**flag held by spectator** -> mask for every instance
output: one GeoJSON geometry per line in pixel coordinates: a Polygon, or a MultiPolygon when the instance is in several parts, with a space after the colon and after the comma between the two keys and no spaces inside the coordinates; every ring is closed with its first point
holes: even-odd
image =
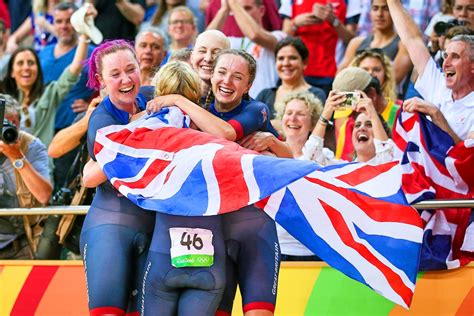
{"type": "MultiPolygon", "coordinates": [[[[450,136],[421,114],[415,113],[400,112],[393,133],[393,138],[398,150],[398,156],[405,174],[403,188],[411,202],[419,201],[427,197],[441,199],[468,199],[473,197],[474,175],[471,171],[474,164],[474,140],[466,140],[455,145],[450,136]]],[[[474,239],[471,234],[474,228],[471,208],[458,208],[456,209],[442,209],[422,212],[421,216],[424,223],[424,231],[422,251],[420,263],[420,270],[440,270],[457,268],[470,262],[474,257],[474,239]]]]}

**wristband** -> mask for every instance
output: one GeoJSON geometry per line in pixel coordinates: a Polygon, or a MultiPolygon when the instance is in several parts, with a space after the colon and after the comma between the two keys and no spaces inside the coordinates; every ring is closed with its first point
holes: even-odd
{"type": "Polygon", "coordinates": [[[331,121],[325,118],[321,115],[320,114],[319,120],[322,124],[323,122],[323,125],[329,125],[327,124],[331,125],[334,124],[331,121]]]}

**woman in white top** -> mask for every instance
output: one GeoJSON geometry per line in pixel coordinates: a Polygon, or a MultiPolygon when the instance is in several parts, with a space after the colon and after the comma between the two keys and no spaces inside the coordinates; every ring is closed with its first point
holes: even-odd
{"type": "MultiPolygon", "coordinates": [[[[331,118],[335,110],[345,101],[346,97],[335,91],[331,91],[324,107],[321,112],[321,102],[308,92],[290,94],[284,100],[278,112],[282,122],[282,129],[286,138],[286,142],[292,150],[294,158],[312,160],[323,166],[347,162],[343,160],[335,160],[333,152],[323,146],[323,141],[327,125],[331,123],[328,118],[331,118]]],[[[353,106],[353,110],[358,113],[356,117],[354,129],[352,135],[352,140],[356,154],[354,161],[376,164],[384,163],[393,160],[393,143],[389,137],[390,130],[377,113],[371,100],[364,92],[360,92],[362,98],[353,106]]],[[[320,260],[317,256],[289,234],[281,226],[277,225],[277,231],[281,249],[282,261],[307,261],[320,260]]]]}
{"type": "MultiPolygon", "coordinates": [[[[393,148],[394,144],[390,138],[390,129],[377,112],[371,99],[363,92],[359,91],[361,97],[359,101],[351,107],[357,114],[354,127],[352,134],[352,141],[355,151],[355,156],[353,161],[369,163],[374,165],[388,162],[393,160],[393,148]]],[[[341,94],[333,90],[330,93],[322,113],[313,131],[305,145],[302,151],[305,159],[313,160],[324,166],[334,164],[343,163],[347,161],[335,159],[332,152],[324,148],[323,141],[327,125],[331,123],[328,118],[331,118],[335,110],[342,105],[346,98],[345,94],[341,94]]]]}

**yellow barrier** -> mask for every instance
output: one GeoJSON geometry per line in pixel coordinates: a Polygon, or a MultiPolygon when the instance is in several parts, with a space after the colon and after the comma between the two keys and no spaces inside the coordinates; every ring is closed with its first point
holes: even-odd
{"type": "MultiPolygon", "coordinates": [[[[346,277],[339,272],[329,267],[324,263],[292,263],[284,262],[281,267],[276,315],[389,315],[393,316],[404,315],[470,315],[474,315],[473,307],[474,297],[474,264],[453,271],[429,272],[419,275],[412,305],[409,311],[395,305],[361,284],[346,277]]],[[[85,283],[82,262],[78,261],[0,261],[0,315],[24,316],[29,315],[45,316],[64,315],[88,315],[85,283]]],[[[239,295],[235,301],[233,315],[243,315],[240,309],[241,300],[239,295]]]]}

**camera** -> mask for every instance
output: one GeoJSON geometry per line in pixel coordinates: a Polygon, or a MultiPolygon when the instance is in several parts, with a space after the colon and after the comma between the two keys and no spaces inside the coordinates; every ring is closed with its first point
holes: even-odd
{"type": "Polygon", "coordinates": [[[70,205],[72,200],[73,195],[71,190],[69,188],[63,187],[62,187],[53,195],[52,202],[53,205],[70,205]]]}
{"type": "Polygon", "coordinates": [[[358,103],[361,97],[361,94],[358,92],[339,92],[336,94],[341,95],[345,95],[346,98],[339,106],[340,109],[350,108],[358,103]]]}
{"type": "Polygon", "coordinates": [[[18,138],[18,131],[16,127],[16,126],[11,123],[6,119],[3,119],[3,124],[1,136],[1,140],[5,143],[8,144],[12,144],[16,142],[18,138]]]}
{"type": "Polygon", "coordinates": [[[467,24],[466,21],[454,19],[453,19],[446,22],[442,21],[438,22],[434,25],[434,32],[435,32],[437,36],[442,36],[446,34],[449,30],[450,29],[456,26],[464,26],[467,24]]]}

